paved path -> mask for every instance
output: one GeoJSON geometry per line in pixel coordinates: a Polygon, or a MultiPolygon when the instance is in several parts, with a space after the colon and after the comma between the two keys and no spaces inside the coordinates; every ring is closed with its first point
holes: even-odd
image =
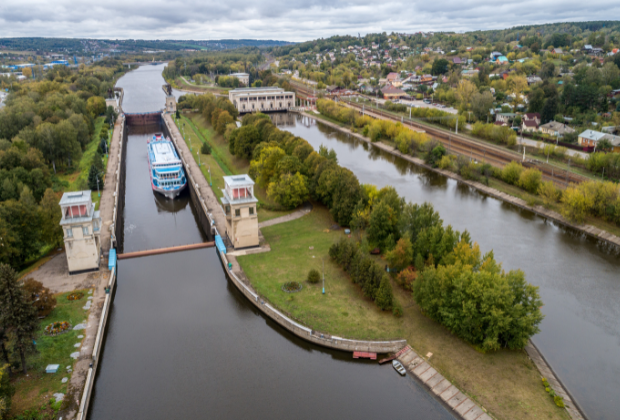
{"type": "Polygon", "coordinates": [[[438,371],[429,364],[428,359],[420,356],[410,348],[397,358],[410,373],[416,377],[429,388],[436,395],[461,417],[467,420],[492,420],[485,410],[463,393],[448,380],[443,377],[438,371]]]}
{"type": "Polygon", "coordinates": [[[258,224],[259,229],[265,227],[287,222],[300,218],[309,213],[312,209],[312,204],[306,201],[301,208],[287,215],[278,217],[267,221],[262,222],[258,224]]]}

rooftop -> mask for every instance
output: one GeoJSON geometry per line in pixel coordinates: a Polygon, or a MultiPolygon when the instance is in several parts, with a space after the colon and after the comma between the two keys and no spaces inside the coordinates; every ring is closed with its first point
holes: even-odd
{"type": "Polygon", "coordinates": [[[155,142],[151,144],[151,149],[153,153],[153,164],[179,163],[180,163],[180,159],[176,155],[171,143],[166,141],[167,142],[155,142]]]}
{"type": "Polygon", "coordinates": [[[598,132],[598,131],[591,130],[587,130],[578,135],[580,136],[579,137],[585,138],[590,140],[597,141],[601,140],[605,135],[605,133],[598,132]]]}
{"type": "Polygon", "coordinates": [[[234,89],[229,91],[229,93],[248,93],[269,92],[283,92],[284,90],[283,88],[277,87],[260,87],[254,88],[250,87],[248,88],[240,88],[234,89]]]}
{"type": "Polygon", "coordinates": [[[225,184],[231,187],[240,187],[254,185],[254,182],[249,175],[235,175],[233,176],[225,176],[223,177],[225,184]]]}
{"type": "Polygon", "coordinates": [[[71,192],[64,193],[59,203],[60,206],[66,206],[76,204],[82,204],[91,201],[91,190],[85,190],[81,191],[71,192]]]}

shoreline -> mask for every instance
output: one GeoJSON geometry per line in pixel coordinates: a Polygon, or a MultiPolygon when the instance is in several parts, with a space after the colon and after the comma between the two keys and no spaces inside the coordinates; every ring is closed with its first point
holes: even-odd
{"type": "Polygon", "coordinates": [[[525,200],[518,198],[478,182],[464,179],[459,175],[449,171],[431,167],[422,160],[418,158],[403,154],[398,150],[379,142],[374,143],[363,136],[337,124],[318,118],[307,112],[302,112],[301,115],[308,117],[339,131],[352,136],[394,156],[404,159],[418,166],[463,183],[483,193],[505,202],[534,213],[545,218],[552,220],[562,225],[576,230],[593,238],[601,240],[609,244],[620,248],[620,237],[591,225],[578,225],[571,222],[566,219],[560,214],[556,212],[539,205],[534,207],[529,206],[525,200]]]}

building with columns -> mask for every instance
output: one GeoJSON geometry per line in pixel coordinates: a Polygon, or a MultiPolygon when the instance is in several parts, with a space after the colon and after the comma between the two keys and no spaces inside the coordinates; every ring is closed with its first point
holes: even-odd
{"type": "Polygon", "coordinates": [[[68,266],[70,275],[87,271],[98,270],[100,261],[100,250],[101,246],[100,233],[102,224],[99,211],[95,211],[95,205],[92,201],[90,190],[64,193],[59,203],[62,213],[60,224],[63,229],[65,248],[68,266]]]}
{"type": "Polygon", "coordinates": [[[278,87],[261,87],[259,88],[240,88],[229,91],[229,99],[234,105],[240,114],[255,112],[268,112],[285,111],[295,106],[295,93],[286,91],[278,87]]]}

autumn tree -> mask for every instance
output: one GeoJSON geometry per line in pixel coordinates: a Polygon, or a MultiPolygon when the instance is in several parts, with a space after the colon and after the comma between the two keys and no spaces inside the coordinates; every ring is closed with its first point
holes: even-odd
{"type": "Polygon", "coordinates": [[[459,84],[456,90],[455,95],[461,104],[464,109],[468,109],[472,98],[474,94],[477,90],[476,86],[468,80],[462,80],[459,84]]]}
{"type": "Polygon", "coordinates": [[[292,209],[297,207],[303,203],[308,197],[307,178],[298,172],[295,174],[286,174],[281,176],[279,180],[270,183],[267,191],[268,197],[286,209],[292,209]]]}
{"type": "Polygon", "coordinates": [[[31,278],[27,278],[23,283],[23,290],[26,297],[31,303],[36,310],[38,318],[43,318],[50,314],[56,305],[56,299],[49,289],[43,286],[42,283],[31,278]]]}
{"type": "Polygon", "coordinates": [[[409,237],[405,237],[399,239],[395,247],[390,251],[386,254],[386,258],[389,263],[390,267],[398,271],[402,270],[408,266],[412,263],[413,254],[413,248],[409,237]]]}

